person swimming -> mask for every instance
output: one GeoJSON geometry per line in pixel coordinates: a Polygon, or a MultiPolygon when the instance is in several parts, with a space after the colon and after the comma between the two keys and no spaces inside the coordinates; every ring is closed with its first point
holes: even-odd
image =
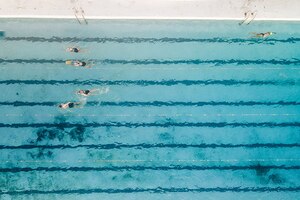
{"type": "Polygon", "coordinates": [[[74,66],[82,66],[82,67],[86,66],[87,63],[82,61],[83,62],[79,61],[74,61],[74,66]]]}
{"type": "Polygon", "coordinates": [[[76,92],[78,94],[84,96],[89,96],[95,94],[96,91],[99,91],[99,89],[94,89],[90,90],[80,90],[76,92]]]}
{"type": "Polygon", "coordinates": [[[251,33],[254,34],[252,37],[257,38],[266,38],[276,33],[273,32],[268,32],[264,33],[251,33]]]}
{"type": "Polygon", "coordinates": [[[66,102],[68,103],[63,103],[58,106],[58,107],[62,109],[75,108],[80,107],[82,104],[79,102],[66,102]]]}
{"type": "Polygon", "coordinates": [[[91,94],[91,90],[81,90],[77,91],[77,94],[79,94],[83,96],[89,96],[91,94]]]}
{"type": "Polygon", "coordinates": [[[68,60],[65,62],[67,65],[71,65],[77,67],[83,67],[90,68],[91,66],[92,65],[88,65],[87,62],[75,60],[68,60]]]}
{"type": "Polygon", "coordinates": [[[80,51],[80,49],[76,47],[69,47],[65,50],[69,52],[79,53],[80,51]]]}

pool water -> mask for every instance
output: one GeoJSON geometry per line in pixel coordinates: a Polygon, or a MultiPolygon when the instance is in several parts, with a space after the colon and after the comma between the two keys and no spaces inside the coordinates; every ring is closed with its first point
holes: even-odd
{"type": "Polygon", "coordinates": [[[5,38],[0,39],[0,109],[0,199],[81,199],[110,199],[224,199],[298,199],[300,193],[300,22],[254,22],[249,25],[240,26],[234,21],[128,21],[90,20],[88,25],[80,25],[74,20],[7,20],[1,19],[0,29],[5,31],[5,38]],[[66,65],[64,61],[72,59],[95,63],[91,68],[83,68],[66,65]],[[80,102],[84,107],[65,110],[59,109],[58,104],[67,102],[80,102]],[[98,89],[94,96],[85,97],[75,94],[79,89],[98,89]],[[253,32],[268,32],[277,33],[265,39],[251,38],[253,32]],[[82,49],[81,53],[69,53],[64,49],[75,45],[82,49]]]}

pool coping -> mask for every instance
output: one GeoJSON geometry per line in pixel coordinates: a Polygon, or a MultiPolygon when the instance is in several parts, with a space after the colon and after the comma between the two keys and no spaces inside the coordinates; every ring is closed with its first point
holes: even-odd
{"type": "MultiPolygon", "coordinates": [[[[225,20],[240,21],[244,19],[245,18],[237,18],[229,17],[225,18],[213,17],[137,17],[121,16],[123,17],[117,16],[87,16],[84,18],[91,20],[215,20],[220,21],[225,20]]],[[[41,15],[0,15],[0,19],[75,19],[76,21],[76,17],[72,16],[61,16],[41,15]]],[[[300,18],[256,18],[252,21],[300,21],[300,18]]]]}
{"type": "Polygon", "coordinates": [[[83,13],[86,19],[135,20],[241,20],[245,19],[245,14],[251,15],[255,13],[254,21],[300,21],[300,14],[299,10],[300,4],[300,0],[289,0],[285,1],[279,0],[194,0],[111,0],[51,0],[30,0],[30,4],[25,0],[0,0],[0,18],[19,18],[62,19],[75,19],[75,13],[79,16],[83,13]]]}

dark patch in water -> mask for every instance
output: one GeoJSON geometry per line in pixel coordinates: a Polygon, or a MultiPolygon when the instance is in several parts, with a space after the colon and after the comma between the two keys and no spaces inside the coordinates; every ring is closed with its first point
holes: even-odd
{"type": "Polygon", "coordinates": [[[54,121],[57,125],[56,124],[56,128],[61,130],[64,131],[65,129],[64,125],[62,124],[66,123],[66,118],[63,116],[56,116],[54,120],[54,121]]]}
{"type": "Polygon", "coordinates": [[[106,129],[106,132],[111,132],[111,127],[107,126],[105,129],[106,129]]]}
{"type": "MultiPolygon", "coordinates": [[[[71,141],[83,142],[88,136],[86,136],[86,129],[84,126],[80,125],[74,126],[76,127],[71,129],[69,128],[65,128],[62,126],[58,125],[57,127],[51,128],[42,128],[38,129],[36,133],[36,137],[35,141],[36,143],[45,142],[47,143],[49,141],[56,140],[61,141],[64,139],[68,138],[68,136],[71,141]]],[[[57,117],[55,121],[60,120],[60,122],[65,121],[65,118],[61,117],[62,118],[57,117]]]]}
{"type": "Polygon", "coordinates": [[[167,132],[163,132],[165,133],[161,133],[159,136],[159,139],[165,141],[173,141],[174,140],[173,136],[169,133],[167,132]]]}
{"type": "Polygon", "coordinates": [[[54,122],[58,125],[56,127],[52,128],[42,128],[38,129],[37,134],[36,142],[39,142],[53,140],[58,139],[60,142],[64,137],[65,133],[65,129],[61,124],[65,123],[66,122],[66,118],[63,116],[57,116],[54,118],[54,122]]]}
{"type": "Polygon", "coordinates": [[[87,153],[88,158],[93,158],[94,157],[94,153],[92,151],[88,150],[87,153]]]}
{"type": "Polygon", "coordinates": [[[270,181],[275,184],[281,184],[285,182],[285,179],[283,178],[278,174],[272,174],[268,177],[269,181],[270,181]]]}
{"type": "Polygon", "coordinates": [[[267,167],[262,166],[259,164],[255,167],[256,175],[260,177],[267,175],[267,174],[270,170],[270,168],[265,168],[267,167]]]}
{"type": "Polygon", "coordinates": [[[29,144],[35,144],[35,141],[32,139],[28,139],[27,142],[29,144]]]}
{"type": "Polygon", "coordinates": [[[125,179],[132,179],[133,178],[132,174],[128,173],[127,173],[122,177],[125,179]]]}
{"type": "Polygon", "coordinates": [[[38,129],[38,131],[36,133],[36,141],[37,143],[41,142],[45,142],[57,139],[59,141],[61,141],[68,136],[69,136],[72,141],[83,142],[85,138],[86,129],[83,126],[79,125],[69,131],[58,129],[60,128],[44,128],[38,129]]]}
{"type": "Polygon", "coordinates": [[[173,118],[167,117],[166,118],[165,117],[163,121],[162,119],[162,122],[169,123],[176,123],[176,122],[173,118]]]}
{"type": "Polygon", "coordinates": [[[270,171],[271,169],[267,167],[261,166],[263,165],[258,164],[255,168],[256,174],[258,178],[260,183],[267,184],[271,183],[272,184],[282,184],[287,181],[286,180],[278,174],[275,173],[271,174],[270,171]]]}
{"type": "Polygon", "coordinates": [[[45,140],[53,140],[57,138],[60,140],[61,138],[62,140],[61,133],[59,130],[55,129],[39,129],[36,134],[37,136],[36,140],[37,142],[41,142],[45,140]]]}
{"type": "Polygon", "coordinates": [[[134,157],[134,159],[138,159],[140,157],[136,154],[132,157],[134,157]]]}
{"type": "Polygon", "coordinates": [[[79,142],[83,142],[84,141],[84,137],[85,131],[86,130],[83,126],[79,125],[73,129],[69,132],[69,135],[71,139],[79,142]]]}
{"type": "Polygon", "coordinates": [[[34,153],[32,152],[28,152],[28,155],[33,159],[49,159],[53,158],[53,152],[48,150],[46,151],[42,148],[41,148],[37,151],[39,152],[34,153]]]}

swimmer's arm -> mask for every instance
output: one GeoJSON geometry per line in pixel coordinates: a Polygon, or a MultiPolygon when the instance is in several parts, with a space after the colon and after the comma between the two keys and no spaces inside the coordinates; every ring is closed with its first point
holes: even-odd
{"type": "Polygon", "coordinates": [[[251,32],[248,34],[251,34],[250,38],[256,38],[257,36],[256,37],[257,33],[255,32],[251,32]]]}
{"type": "Polygon", "coordinates": [[[251,38],[258,38],[262,37],[262,33],[251,32],[250,34],[252,34],[251,38]]]}
{"type": "Polygon", "coordinates": [[[92,92],[101,90],[99,88],[95,88],[90,90],[92,92]]]}

